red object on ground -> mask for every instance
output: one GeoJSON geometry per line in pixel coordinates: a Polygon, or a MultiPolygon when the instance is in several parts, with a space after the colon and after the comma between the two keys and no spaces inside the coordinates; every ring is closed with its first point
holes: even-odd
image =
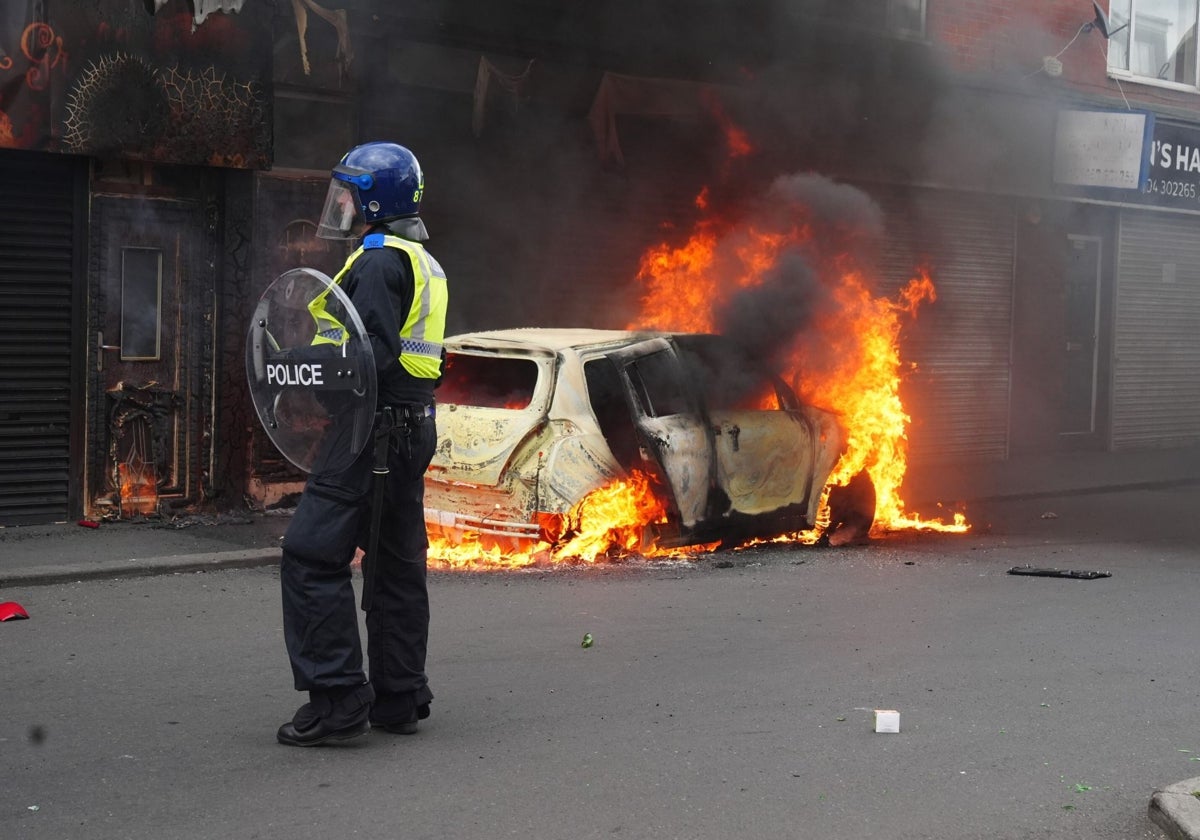
{"type": "Polygon", "coordinates": [[[9,620],[24,619],[29,619],[28,613],[17,602],[4,602],[0,604],[0,622],[9,620]]]}
{"type": "Polygon", "coordinates": [[[100,528],[100,523],[91,520],[85,519],[80,519],[77,524],[84,527],[93,528],[100,528]]]}

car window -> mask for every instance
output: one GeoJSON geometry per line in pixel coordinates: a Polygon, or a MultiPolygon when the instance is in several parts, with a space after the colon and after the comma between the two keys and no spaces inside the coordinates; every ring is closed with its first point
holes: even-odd
{"type": "Polygon", "coordinates": [[[628,469],[636,466],[640,458],[637,433],[630,412],[627,396],[616,365],[612,359],[605,355],[584,362],[584,371],[590,405],[603,435],[618,463],[628,469]]]}
{"type": "Polygon", "coordinates": [[[520,410],[529,406],[533,398],[538,378],[539,365],[532,359],[507,357],[487,356],[450,352],[447,357],[442,380],[435,393],[439,402],[481,407],[520,410]]]}
{"type": "Polygon", "coordinates": [[[682,371],[669,351],[663,350],[639,357],[626,367],[647,416],[660,417],[688,413],[691,409],[680,381],[682,371]]]}
{"type": "Polygon", "coordinates": [[[778,410],[794,402],[786,391],[786,387],[755,361],[738,352],[731,344],[721,342],[690,340],[684,338],[679,344],[682,358],[690,380],[697,383],[703,395],[706,406],[711,410],[778,410]]]}

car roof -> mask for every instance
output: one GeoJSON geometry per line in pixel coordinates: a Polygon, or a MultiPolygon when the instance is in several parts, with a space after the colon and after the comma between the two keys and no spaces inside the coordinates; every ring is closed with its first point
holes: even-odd
{"type": "Polygon", "coordinates": [[[497,349],[518,346],[529,349],[541,349],[555,352],[566,349],[580,349],[589,347],[618,345],[671,334],[659,331],[635,331],[582,328],[512,328],[506,329],[465,333],[448,337],[445,343],[451,346],[467,345],[497,349]]]}

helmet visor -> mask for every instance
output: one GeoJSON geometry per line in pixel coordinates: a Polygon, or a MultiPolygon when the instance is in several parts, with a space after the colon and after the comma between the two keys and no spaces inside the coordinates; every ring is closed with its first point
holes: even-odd
{"type": "Polygon", "coordinates": [[[321,217],[318,224],[317,237],[329,239],[347,239],[351,237],[358,212],[359,203],[357,189],[353,184],[333,177],[330,182],[321,217]]]}

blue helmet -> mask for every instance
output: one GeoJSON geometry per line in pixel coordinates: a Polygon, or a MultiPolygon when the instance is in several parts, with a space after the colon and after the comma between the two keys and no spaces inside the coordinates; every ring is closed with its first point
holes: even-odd
{"type": "Polygon", "coordinates": [[[351,149],[334,168],[321,219],[318,225],[318,237],[343,239],[352,237],[355,220],[361,220],[369,225],[400,219],[413,219],[424,239],[424,227],[418,218],[424,187],[423,174],[419,163],[411,151],[400,145],[388,142],[370,142],[351,149]]]}

